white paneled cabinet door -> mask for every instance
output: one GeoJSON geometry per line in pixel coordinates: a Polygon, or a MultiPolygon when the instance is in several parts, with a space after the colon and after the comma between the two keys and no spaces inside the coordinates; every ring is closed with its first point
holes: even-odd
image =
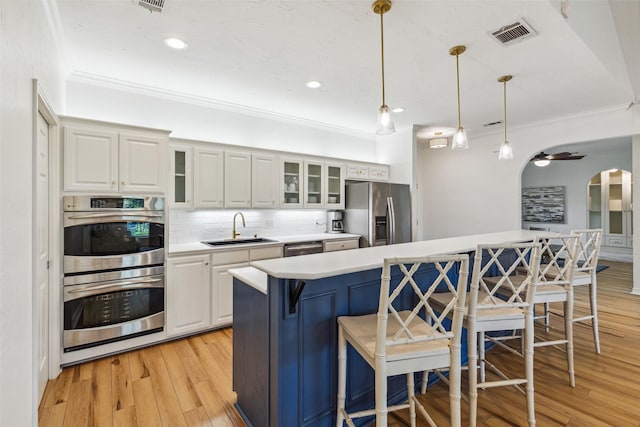
{"type": "Polygon", "coordinates": [[[64,191],[118,191],[118,133],[100,130],[66,127],[64,143],[64,191]]]}
{"type": "Polygon", "coordinates": [[[176,145],[170,147],[169,153],[170,157],[169,194],[169,205],[174,208],[187,207],[192,207],[193,191],[192,151],[190,146],[182,146],[176,145]]]}
{"type": "Polygon", "coordinates": [[[119,138],[119,188],[121,192],[133,193],[164,192],[164,176],[166,172],[166,166],[164,160],[165,138],[148,135],[143,135],[120,133],[119,138]]]}
{"type": "Polygon", "coordinates": [[[241,152],[225,151],[224,170],[225,170],[224,179],[224,206],[231,208],[244,208],[251,207],[251,153],[247,152],[241,152]]]}
{"type": "Polygon", "coordinates": [[[167,265],[166,308],[167,336],[177,336],[201,330],[210,326],[210,279],[209,254],[183,257],[168,258],[167,265]]]}
{"type": "Polygon", "coordinates": [[[194,151],[194,208],[220,208],[224,207],[224,154],[222,150],[200,147],[196,147],[194,151]]]}
{"type": "Polygon", "coordinates": [[[211,327],[217,327],[231,325],[233,318],[233,278],[228,270],[235,268],[247,267],[249,263],[239,263],[237,264],[225,265],[212,267],[211,303],[211,327]]]}
{"type": "Polygon", "coordinates": [[[277,184],[278,170],[277,158],[273,155],[267,154],[252,154],[252,169],[251,171],[252,189],[251,193],[252,207],[257,208],[273,208],[277,207],[277,201],[279,188],[277,184]]]}
{"type": "Polygon", "coordinates": [[[345,203],[344,197],[345,185],[345,163],[336,163],[326,162],[325,165],[326,170],[325,175],[326,179],[324,188],[325,192],[325,207],[331,209],[344,209],[345,203]]]}

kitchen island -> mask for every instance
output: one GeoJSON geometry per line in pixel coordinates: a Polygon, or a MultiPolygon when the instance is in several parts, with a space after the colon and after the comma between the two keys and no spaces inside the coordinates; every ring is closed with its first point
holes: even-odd
{"type": "MultiPolygon", "coordinates": [[[[478,244],[529,241],[541,234],[535,231],[516,230],[510,231],[358,249],[341,252],[318,254],[253,262],[250,267],[230,270],[234,278],[233,301],[233,387],[237,394],[237,408],[249,426],[257,427],[334,426],[337,384],[337,316],[373,313],[377,311],[381,269],[384,258],[473,252],[478,244]]],[[[349,348],[349,370],[347,380],[347,408],[363,408],[372,404],[374,395],[373,371],[349,348]]],[[[389,398],[392,402],[402,400],[406,394],[404,376],[389,380],[389,398]]],[[[426,270],[421,274],[432,273],[426,270]]]]}

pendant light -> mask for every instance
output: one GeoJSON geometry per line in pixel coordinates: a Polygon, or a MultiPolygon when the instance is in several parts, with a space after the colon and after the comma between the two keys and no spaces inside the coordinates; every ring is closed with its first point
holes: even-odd
{"type": "Polygon", "coordinates": [[[453,46],[449,51],[450,55],[456,55],[456,67],[457,89],[457,100],[458,126],[456,131],[454,134],[452,142],[452,150],[463,150],[469,148],[467,136],[465,131],[461,124],[460,101],[459,67],[458,56],[465,52],[466,48],[465,46],[453,46]]]}
{"type": "Polygon", "coordinates": [[[390,110],[385,101],[384,63],[384,44],[383,21],[383,15],[391,9],[392,4],[390,0],[376,0],[372,5],[372,11],[380,16],[381,52],[381,64],[382,86],[382,104],[378,112],[377,129],[375,134],[382,135],[387,135],[395,132],[395,128],[390,110]]]}
{"type": "Polygon", "coordinates": [[[504,141],[500,147],[498,159],[501,160],[509,160],[513,159],[513,154],[511,146],[507,139],[507,112],[506,89],[506,83],[512,79],[512,75],[506,75],[498,78],[498,82],[503,83],[504,107],[504,141]]]}

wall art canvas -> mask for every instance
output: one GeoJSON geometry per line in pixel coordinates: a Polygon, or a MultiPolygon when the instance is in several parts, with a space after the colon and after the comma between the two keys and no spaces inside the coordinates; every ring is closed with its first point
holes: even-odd
{"type": "Polygon", "coordinates": [[[546,187],[522,188],[522,220],[528,222],[551,223],[565,223],[565,186],[548,186],[546,187]]]}

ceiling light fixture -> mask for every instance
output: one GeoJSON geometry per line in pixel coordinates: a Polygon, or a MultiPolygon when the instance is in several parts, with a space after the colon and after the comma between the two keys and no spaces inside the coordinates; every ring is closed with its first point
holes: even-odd
{"type": "Polygon", "coordinates": [[[164,41],[166,45],[174,49],[183,50],[181,49],[186,49],[188,46],[188,44],[181,40],[176,38],[168,38],[164,40],[164,41]]]}
{"type": "Polygon", "coordinates": [[[458,126],[456,131],[453,137],[452,144],[452,150],[463,150],[469,148],[467,135],[464,129],[461,125],[460,100],[459,70],[459,55],[465,52],[466,48],[465,46],[453,46],[449,51],[450,55],[455,55],[456,59],[457,99],[458,126]]]}
{"type": "Polygon", "coordinates": [[[383,21],[383,15],[391,9],[392,4],[390,0],[376,0],[372,5],[372,11],[380,16],[381,52],[381,64],[382,86],[382,104],[378,112],[378,117],[376,134],[381,135],[387,135],[395,132],[395,128],[390,110],[385,101],[384,61],[384,44],[383,21]]]}
{"type": "Polygon", "coordinates": [[[539,167],[544,167],[549,165],[550,164],[550,160],[546,159],[539,159],[541,160],[536,160],[535,159],[534,164],[539,167]]]}
{"type": "Polygon", "coordinates": [[[323,85],[322,84],[320,81],[312,80],[309,81],[308,80],[305,84],[308,88],[317,89],[315,88],[319,88],[323,85]]]}
{"type": "Polygon", "coordinates": [[[429,142],[429,147],[432,148],[443,148],[447,146],[448,144],[448,138],[446,137],[442,137],[442,132],[435,132],[435,134],[436,138],[430,139],[429,142]]]}
{"type": "Polygon", "coordinates": [[[512,75],[505,75],[498,78],[498,82],[503,83],[504,113],[504,141],[500,147],[498,159],[501,160],[509,160],[513,159],[513,152],[510,144],[507,138],[507,114],[506,87],[506,83],[512,79],[512,75]]]}

